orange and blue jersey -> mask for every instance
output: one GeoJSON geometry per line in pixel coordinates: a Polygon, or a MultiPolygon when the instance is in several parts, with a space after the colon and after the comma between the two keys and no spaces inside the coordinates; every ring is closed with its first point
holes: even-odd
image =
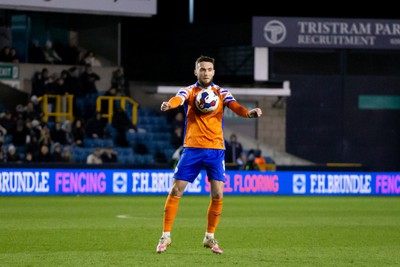
{"type": "Polygon", "coordinates": [[[195,102],[196,95],[203,89],[198,82],[194,84],[179,90],[175,97],[171,98],[169,102],[170,102],[172,108],[182,105],[184,106],[185,116],[184,141],[184,147],[197,148],[220,149],[225,150],[223,131],[224,122],[223,120],[224,108],[228,107],[234,111],[237,114],[243,117],[247,117],[247,109],[237,103],[230,91],[212,83],[209,88],[216,92],[220,100],[216,109],[209,113],[204,113],[197,109],[195,102]]]}

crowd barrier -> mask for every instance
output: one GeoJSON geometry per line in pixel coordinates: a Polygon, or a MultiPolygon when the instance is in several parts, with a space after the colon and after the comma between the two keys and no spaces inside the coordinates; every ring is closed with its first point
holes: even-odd
{"type": "MultiPolygon", "coordinates": [[[[105,169],[97,168],[90,169],[72,168],[0,168],[0,195],[96,195],[166,195],[171,187],[173,179],[173,171],[169,169],[131,169],[109,168],[105,169]]],[[[400,173],[388,172],[342,172],[300,171],[273,171],[269,172],[249,171],[236,171],[228,170],[226,174],[226,182],[224,188],[224,195],[294,195],[299,196],[303,195],[324,196],[364,195],[369,196],[400,196],[400,173]]],[[[197,179],[186,188],[185,195],[210,195],[210,185],[205,171],[201,171],[197,179]]]]}

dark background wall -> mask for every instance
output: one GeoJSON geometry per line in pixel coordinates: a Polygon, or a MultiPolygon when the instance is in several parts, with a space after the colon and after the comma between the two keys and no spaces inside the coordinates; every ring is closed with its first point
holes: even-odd
{"type": "Polygon", "coordinates": [[[396,51],[391,51],[313,50],[300,50],[272,49],[271,54],[271,78],[290,80],[292,94],[287,100],[287,140],[286,144],[287,152],[317,162],[361,163],[369,170],[391,171],[400,169],[400,108],[390,108],[366,109],[360,106],[359,96],[400,96],[400,53],[396,51]]]}

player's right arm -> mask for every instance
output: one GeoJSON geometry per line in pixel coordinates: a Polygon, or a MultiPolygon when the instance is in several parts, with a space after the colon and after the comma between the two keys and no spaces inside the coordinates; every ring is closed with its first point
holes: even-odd
{"type": "Polygon", "coordinates": [[[162,102],[161,107],[161,111],[166,111],[170,109],[173,109],[178,107],[183,104],[184,99],[182,97],[178,96],[174,96],[167,102],[162,102]]]}

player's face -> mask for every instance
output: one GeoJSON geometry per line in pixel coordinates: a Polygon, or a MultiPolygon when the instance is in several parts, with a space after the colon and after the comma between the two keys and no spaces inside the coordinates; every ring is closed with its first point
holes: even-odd
{"type": "Polygon", "coordinates": [[[198,63],[195,70],[195,74],[197,77],[199,82],[202,86],[203,87],[207,87],[211,84],[215,73],[214,66],[211,62],[201,62],[199,63],[198,63]]]}

